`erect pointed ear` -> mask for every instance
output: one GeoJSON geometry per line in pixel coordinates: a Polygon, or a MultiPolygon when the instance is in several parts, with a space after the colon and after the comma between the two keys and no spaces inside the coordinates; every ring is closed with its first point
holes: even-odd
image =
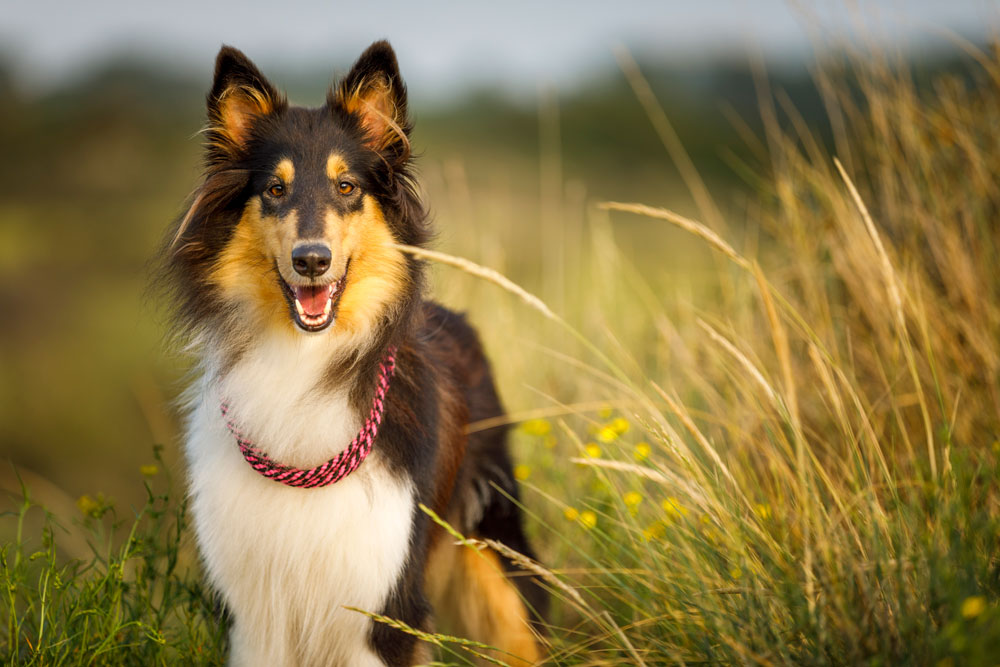
{"type": "Polygon", "coordinates": [[[387,41],[382,40],[374,43],[365,50],[349,72],[330,94],[328,100],[330,107],[357,116],[366,135],[366,143],[374,150],[391,154],[399,160],[405,160],[409,155],[409,141],[408,136],[411,126],[407,114],[406,88],[400,75],[395,53],[387,41]]]}
{"type": "Polygon", "coordinates": [[[254,122],[262,117],[283,109],[287,104],[284,98],[241,51],[229,46],[223,46],[217,56],[213,87],[207,98],[209,122],[209,150],[213,157],[232,156],[240,151],[249,137],[254,122]]]}

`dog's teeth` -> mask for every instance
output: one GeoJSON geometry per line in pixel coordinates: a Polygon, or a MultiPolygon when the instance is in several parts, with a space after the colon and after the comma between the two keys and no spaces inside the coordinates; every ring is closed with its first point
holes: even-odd
{"type": "Polygon", "coordinates": [[[332,299],[328,299],[325,306],[323,314],[323,315],[324,320],[327,316],[328,317],[331,312],[332,308],[332,299]]]}
{"type": "Polygon", "coordinates": [[[298,313],[301,317],[305,317],[307,316],[305,311],[302,305],[298,299],[295,299],[295,305],[298,313]]]}

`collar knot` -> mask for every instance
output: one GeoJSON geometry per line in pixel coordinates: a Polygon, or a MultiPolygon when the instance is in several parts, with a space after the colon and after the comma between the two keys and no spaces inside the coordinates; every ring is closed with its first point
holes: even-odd
{"type": "Polygon", "coordinates": [[[305,488],[323,487],[339,481],[357,469],[370,453],[383,417],[386,394],[395,369],[397,347],[389,346],[381,362],[372,407],[364,425],[348,447],[329,460],[311,469],[301,469],[276,462],[243,435],[229,416],[229,405],[223,401],[220,407],[228,430],[234,437],[245,460],[260,475],[292,487],[305,488]]]}

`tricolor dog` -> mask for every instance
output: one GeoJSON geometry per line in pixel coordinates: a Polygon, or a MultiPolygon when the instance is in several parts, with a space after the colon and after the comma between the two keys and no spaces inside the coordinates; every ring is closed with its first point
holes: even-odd
{"type": "Polygon", "coordinates": [[[467,434],[467,424],[504,414],[476,333],[463,317],[424,298],[422,264],[398,246],[424,246],[429,236],[427,217],[416,188],[411,161],[406,91],[390,44],[378,41],[366,50],[346,76],[332,86],[325,105],[311,109],[292,106],[241,52],[226,46],[220,51],[208,103],[206,170],[189,208],[170,234],[166,252],[179,329],[200,362],[187,401],[186,451],[197,542],[209,581],[218,592],[231,618],[230,660],[233,665],[412,665],[431,659],[427,648],[412,636],[347,607],[384,615],[418,629],[446,631],[494,645],[504,661],[532,663],[542,659],[533,625],[546,603],[541,587],[496,552],[460,546],[418,507],[423,503],[467,536],[493,539],[529,556],[503,427],[467,434]]]}

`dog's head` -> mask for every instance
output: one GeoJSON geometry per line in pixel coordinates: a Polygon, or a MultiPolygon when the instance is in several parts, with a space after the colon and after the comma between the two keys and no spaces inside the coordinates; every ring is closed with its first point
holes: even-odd
{"type": "Polygon", "coordinates": [[[213,86],[208,98],[207,176],[174,234],[170,249],[175,279],[180,282],[182,317],[194,327],[208,319],[242,328],[276,327],[297,335],[331,332],[363,337],[399,312],[416,289],[417,267],[392,244],[421,244],[426,238],[424,215],[409,172],[410,156],[406,93],[393,51],[387,42],[377,42],[367,49],[347,75],[330,89],[326,105],[315,110],[290,106],[247,57],[234,48],[224,47],[218,55],[213,86]]]}

